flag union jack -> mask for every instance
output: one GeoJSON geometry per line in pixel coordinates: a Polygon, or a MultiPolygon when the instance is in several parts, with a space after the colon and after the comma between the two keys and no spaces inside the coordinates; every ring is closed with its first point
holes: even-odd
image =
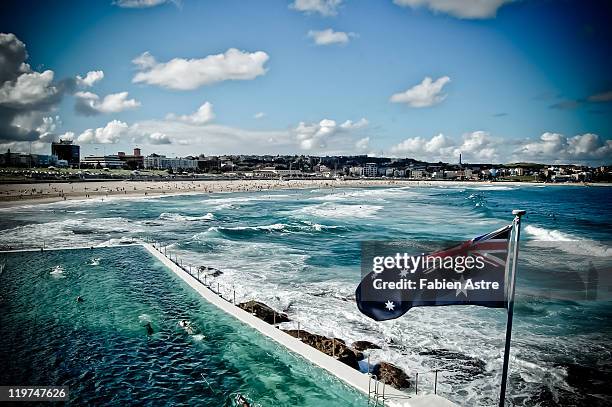
{"type": "MultiPolygon", "coordinates": [[[[511,224],[443,250],[411,258],[414,268],[390,267],[370,272],[364,276],[355,293],[358,308],[364,314],[378,321],[398,318],[412,308],[418,306],[473,305],[501,308],[506,306],[506,281],[508,274],[507,268],[510,238],[513,228],[511,224]]],[[[383,243],[368,251],[362,251],[362,256],[371,256],[371,259],[362,258],[362,264],[374,264],[374,258],[385,258],[380,255],[394,253],[401,259],[396,242],[385,247],[383,243]]]]}

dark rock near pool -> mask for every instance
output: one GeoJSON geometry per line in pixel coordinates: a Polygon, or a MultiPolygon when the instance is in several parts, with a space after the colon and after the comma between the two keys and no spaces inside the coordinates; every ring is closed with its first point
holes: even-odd
{"type": "Polygon", "coordinates": [[[369,349],[380,349],[382,348],[378,345],[368,341],[356,341],[352,343],[352,348],[358,351],[361,351],[369,349]]]}
{"type": "Polygon", "coordinates": [[[238,308],[239,307],[245,310],[254,314],[258,318],[270,324],[286,322],[289,322],[290,320],[286,314],[276,311],[270,307],[263,303],[256,301],[252,300],[247,302],[238,304],[238,308]]]}
{"type": "Polygon", "coordinates": [[[223,272],[215,268],[207,266],[200,266],[198,269],[200,272],[212,277],[217,277],[223,274],[223,272]]]}
{"type": "Polygon", "coordinates": [[[396,366],[390,363],[382,362],[374,366],[373,373],[379,381],[391,386],[397,389],[403,389],[411,387],[410,380],[409,376],[402,370],[396,366]]]}
{"type": "MultiPolygon", "coordinates": [[[[325,336],[311,333],[307,331],[301,330],[299,332],[299,337],[303,342],[316,349],[330,356],[335,356],[338,360],[359,371],[358,361],[364,358],[363,354],[348,347],[342,339],[337,339],[329,338],[325,336]]],[[[298,330],[285,330],[286,333],[297,338],[298,334],[298,330]]]]}

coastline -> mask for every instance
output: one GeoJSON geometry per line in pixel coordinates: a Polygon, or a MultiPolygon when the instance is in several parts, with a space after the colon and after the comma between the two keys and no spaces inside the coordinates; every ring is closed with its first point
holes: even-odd
{"type": "Polygon", "coordinates": [[[573,186],[612,186],[608,183],[584,184],[557,184],[529,182],[503,181],[494,182],[476,181],[414,180],[382,179],[357,179],[341,180],[331,179],[267,180],[255,179],[253,180],[183,180],[149,181],[118,180],[106,181],[29,183],[0,184],[0,207],[11,207],[26,204],[37,204],[52,203],[61,201],[117,197],[133,198],[138,197],[157,197],[161,196],[194,193],[249,192],[294,189],[327,188],[343,188],[392,187],[473,186],[573,186]]]}

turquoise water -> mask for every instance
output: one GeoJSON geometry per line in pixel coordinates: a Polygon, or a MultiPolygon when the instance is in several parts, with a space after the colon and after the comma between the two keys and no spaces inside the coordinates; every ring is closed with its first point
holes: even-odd
{"type": "Polygon", "coordinates": [[[0,384],[69,385],[71,405],[190,405],[229,406],[231,395],[240,392],[259,406],[320,406],[323,399],[328,406],[366,405],[363,396],[299,357],[290,353],[210,305],[139,246],[135,247],[1,254],[0,262],[6,265],[0,277],[0,366],[0,384]],[[190,320],[194,331],[188,332],[177,323],[181,320],[190,320]],[[148,335],[144,324],[151,323],[155,333],[148,335]],[[85,301],[75,302],[80,295],[85,301]]]}
{"type": "Polygon", "coordinates": [[[412,375],[418,371],[421,391],[431,391],[433,375],[424,372],[440,368],[438,392],[464,405],[495,405],[501,372],[505,327],[505,311],[465,306],[414,309],[398,320],[377,323],[359,314],[352,296],[360,278],[360,242],[366,240],[416,240],[421,241],[462,240],[486,233],[511,221],[511,209],[520,208],[529,211],[524,219],[511,364],[510,395],[513,404],[529,406],[608,405],[612,399],[607,384],[612,382],[612,245],[612,187],[478,185],[458,186],[438,186],[356,189],[352,188],[184,195],[154,198],[106,199],[21,207],[0,211],[0,244],[27,245],[61,245],[116,243],[128,238],[164,240],[168,251],[190,264],[212,266],[224,272],[217,280],[224,287],[235,286],[238,300],[258,299],[284,311],[310,331],[347,340],[368,340],[382,345],[383,349],[371,352],[371,359],[394,362],[412,375]]]}

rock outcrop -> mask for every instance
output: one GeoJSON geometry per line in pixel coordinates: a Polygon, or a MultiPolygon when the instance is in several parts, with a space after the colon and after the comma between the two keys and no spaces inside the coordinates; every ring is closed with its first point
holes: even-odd
{"type": "MultiPolygon", "coordinates": [[[[300,329],[299,333],[299,337],[303,342],[316,349],[330,356],[335,356],[338,360],[359,371],[358,361],[363,359],[363,354],[348,347],[342,339],[333,339],[322,335],[314,334],[300,329]]],[[[298,330],[285,330],[286,333],[297,338],[298,334],[298,330]]]]}
{"type": "Polygon", "coordinates": [[[286,314],[276,311],[270,307],[263,303],[256,301],[252,300],[247,302],[238,304],[238,308],[239,307],[245,310],[254,314],[258,318],[270,324],[286,322],[289,322],[290,320],[286,314]]]}
{"type": "Polygon", "coordinates": [[[217,277],[223,274],[223,272],[215,268],[207,266],[200,266],[198,269],[200,272],[212,277],[217,277]]]}
{"type": "Polygon", "coordinates": [[[396,366],[392,364],[386,362],[382,362],[374,366],[373,373],[379,381],[391,386],[397,389],[403,389],[411,387],[409,376],[402,370],[396,366]]]}
{"type": "Polygon", "coordinates": [[[378,345],[368,341],[356,341],[352,343],[352,348],[358,351],[363,351],[369,349],[380,349],[382,348],[378,345]]]}

